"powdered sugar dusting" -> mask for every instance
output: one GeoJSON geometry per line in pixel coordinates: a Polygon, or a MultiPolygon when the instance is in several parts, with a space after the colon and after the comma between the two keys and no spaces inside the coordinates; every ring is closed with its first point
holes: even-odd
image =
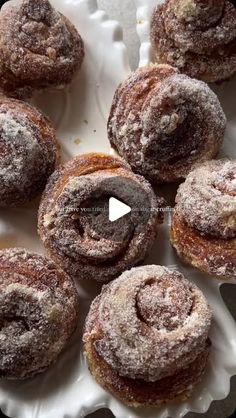
{"type": "Polygon", "coordinates": [[[205,346],[211,321],[211,314],[204,296],[198,288],[190,283],[179,273],[160,266],[144,266],[127,271],[110,284],[104,287],[100,296],[94,301],[87,319],[84,338],[85,343],[98,328],[101,336],[94,343],[95,348],[100,356],[121,376],[153,382],[173,374],[187,366],[198,356],[205,346]]]}
{"type": "Polygon", "coordinates": [[[19,189],[24,188],[28,178],[28,172],[34,169],[34,163],[40,151],[40,146],[37,141],[32,132],[27,129],[26,118],[22,117],[21,119],[21,123],[13,119],[11,112],[0,113],[1,139],[1,145],[5,148],[5,152],[0,154],[0,169],[1,185],[4,181],[9,184],[15,184],[19,189]],[[26,165],[26,157],[28,160],[26,165]]]}
{"type": "Polygon", "coordinates": [[[0,377],[17,379],[29,377],[41,372],[54,362],[66,343],[76,326],[78,307],[77,293],[70,279],[50,261],[43,257],[36,254],[32,254],[20,249],[0,250],[0,303],[1,307],[0,322],[0,377]]]}
{"type": "Polygon", "coordinates": [[[183,72],[193,77],[201,79],[208,82],[212,82],[227,79],[235,73],[236,63],[236,51],[235,47],[236,37],[236,11],[233,5],[229,1],[221,0],[217,0],[209,2],[205,2],[201,0],[166,0],[164,4],[156,6],[153,12],[151,23],[151,41],[153,50],[156,56],[157,62],[167,63],[178,67],[183,72]]]}
{"type": "Polygon", "coordinates": [[[0,196],[0,207],[11,206],[15,206],[33,199],[43,188],[48,177],[55,167],[57,156],[55,133],[49,121],[41,115],[38,111],[27,104],[5,98],[1,98],[0,103],[0,181],[1,185],[0,196]]]}
{"type": "Polygon", "coordinates": [[[224,159],[216,161],[210,161],[198,167],[190,173],[185,182],[179,188],[176,199],[177,204],[176,211],[181,218],[191,227],[195,228],[204,235],[210,234],[219,238],[227,239],[236,237],[236,162],[230,160],[224,159]]]}
{"type": "Polygon", "coordinates": [[[226,124],[226,119],[218,99],[205,83],[190,78],[177,72],[174,68],[166,65],[152,65],[138,70],[132,74],[126,81],[119,86],[114,97],[108,123],[108,133],[111,144],[130,164],[134,170],[155,182],[170,182],[185,178],[191,168],[196,161],[204,161],[215,156],[222,142],[226,124]]]}
{"type": "Polygon", "coordinates": [[[70,82],[81,65],[84,55],[84,51],[83,42],[79,34],[69,20],[54,9],[48,0],[40,0],[40,2],[33,0],[23,0],[18,3],[4,7],[0,13],[0,31],[1,41],[0,56],[1,60],[0,67],[0,83],[3,91],[16,96],[26,96],[31,94],[34,89],[39,89],[56,86],[62,86],[70,82]]]}

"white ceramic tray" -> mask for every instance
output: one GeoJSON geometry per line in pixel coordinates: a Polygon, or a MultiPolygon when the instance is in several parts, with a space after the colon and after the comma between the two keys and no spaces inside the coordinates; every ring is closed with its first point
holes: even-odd
{"type": "MultiPolygon", "coordinates": [[[[81,314],[77,333],[54,367],[47,372],[35,378],[22,382],[0,382],[0,406],[7,415],[13,418],[82,418],[91,412],[103,407],[109,408],[117,418],[165,418],[169,416],[176,418],[183,417],[188,411],[205,412],[213,399],[220,399],[228,395],[230,384],[230,376],[236,373],[236,327],[220,296],[218,282],[210,280],[193,270],[185,267],[177,259],[169,244],[168,238],[169,220],[161,228],[158,240],[147,262],[166,265],[179,269],[188,277],[195,281],[203,290],[214,312],[214,321],[211,333],[211,338],[213,345],[206,377],[196,389],[193,396],[187,402],[178,402],[159,408],[134,410],[126,407],[98,386],[89,373],[82,354],[81,340],[82,328],[90,302],[99,291],[100,287],[90,283],[78,284],[81,314]]],[[[62,148],[64,160],[84,151],[110,151],[106,133],[106,121],[114,91],[119,82],[127,76],[129,71],[126,54],[119,26],[115,23],[107,20],[105,14],[97,9],[95,0],[51,0],[54,5],[74,22],[85,40],[86,58],[81,72],[71,87],[66,92],[43,93],[34,100],[54,121],[62,148]]],[[[22,209],[6,211],[0,211],[0,247],[23,246],[30,250],[44,252],[36,235],[37,204],[33,204],[22,209]]],[[[233,109],[229,105],[229,112],[233,109]]]]}

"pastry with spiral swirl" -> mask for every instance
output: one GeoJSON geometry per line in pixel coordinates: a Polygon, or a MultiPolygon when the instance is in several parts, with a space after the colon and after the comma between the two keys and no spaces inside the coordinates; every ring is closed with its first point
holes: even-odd
{"type": "Polygon", "coordinates": [[[81,38],[73,24],[63,15],[55,10],[48,0],[22,0],[17,3],[11,2],[3,7],[0,13],[0,88],[5,94],[20,98],[31,96],[34,90],[40,90],[46,88],[58,88],[70,83],[82,63],[84,55],[84,46],[81,38]]]}
{"type": "Polygon", "coordinates": [[[44,188],[47,180],[54,170],[58,159],[58,147],[55,132],[49,120],[45,117],[36,109],[27,103],[12,99],[0,96],[0,199],[0,207],[19,206],[35,198],[44,188]]]}
{"type": "Polygon", "coordinates": [[[204,82],[192,79],[185,75],[179,74],[178,70],[168,65],[151,65],[137,70],[133,73],[118,87],[113,100],[108,125],[108,134],[111,144],[118,154],[127,160],[134,171],[144,176],[154,183],[178,181],[186,177],[195,162],[201,162],[212,158],[216,155],[223,140],[226,123],[226,119],[224,113],[217,97],[204,82]]]}
{"type": "Polygon", "coordinates": [[[125,272],[118,278],[103,288],[101,293],[93,302],[87,317],[83,339],[85,354],[90,371],[97,381],[108,391],[130,406],[136,406],[157,405],[178,398],[182,399],[189,396],[193,388],[203,376],[208,358],[210,343],[208,337],[211,320],[211,313],[204,296],[198,288],[186,280],[182,275],[163,266],[149,266],[137,267],[125,272]]]}
{"type": "Polygon", "coordinates": [[[66,345],[67,341],[74,331],[77,325],[78,313],[78,296],[75,288],[70,278],[51,261],[43,256],[20,249],[14,249],[0,250],[0,379],[26,379],[44,371],[55,362],[58,356],[66,345]]]}
{"type": "Polygon", "coordinates": [[[209,161],[199,166],[189,174],[185,182],[179,188],[176,199],[176,205],[172,222],[171,241],[179,256],[187,262],[202,271],[223,279],[236,278],[236,161],[232,161],[227,159],[209,161]]]}
{"type": "Polygon", "coordinates": [[[63,166],[52,175],[45,190],[39,210],[38,230],[44,245],[50,256],[71,275],[83,279],[91,279],[100,282],[106,282],[115,278],[125,270],[141,262],[153,244],[157,234],[157,228],[164,218],[160,210],[163,203],[162,199],[156,197],[149,183],[143,178],[134,174],[126,163],[119,158],[104,154],[91,153],[78,156],[63,166]],[[115,198],[129,206],[132,210],[124,216],[116,220],[109,221],[110,198],[115,198]]]}
{"type": "Polygon", "coordinates": [[[229,1],[221,0],[167,0],[162,4],[156,6],[153,12],[151,23],[151,38],[152,48],[157,62],[169,64],[178,67],[180,71],[187,74],[192,77],[200,79],[207,82],[216,82],[227,79],[236,73],[236,9],[229,1]]]}

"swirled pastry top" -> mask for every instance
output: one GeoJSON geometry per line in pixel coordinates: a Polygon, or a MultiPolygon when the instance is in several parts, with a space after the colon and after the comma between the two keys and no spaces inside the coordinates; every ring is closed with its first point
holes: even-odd
{"type": "Polygon", "coordinates": [[[48,0],[23,0],[16,3],[11,3],[3,7],[0,13],[0,56],[1,60],[0,67],[0,86],[5,91],[14,94],[14,89],[21,91],[23,95],[32,89],[40,89],[49,86],[60,86],[70,82],[83,60],[84,52],[83,41],[75,28],[68,19],[53,8],[48,0]]]}
{"type": "Polygon", "coordinates": [[[166,8],[166,13],[168,17],[165,23],[165,27],[168,35],[172,38],[177,46],[185,51],[190,51],[209,54],[211,49],[216,49],[236,39],[236,11],[230,2],[222,0],[168,0],[166,8]]]}
{"type": "Polygon", "coordinates": [[[185,182],[179,188],[176,199],[177,204],[176,209],[177,214],[191,227],[196,229],[204,235],[212,235],[217,237],[226,239],[236,237],[236,162],[231,160],[224,159],[220,160],[213,160],[205,163],[199,166],[189,174],[185,182]]]}
{"type": "Polygon", "coordinates": [[[155,182],[167,181],[175,181],[186,176],[195,162],[213,158],[221,145],[225,131],[226,119],[222,108],[217,97],[206,83],[191,78],[178,72],[175,68],[168,65],[150,65],[137,70],[128,77],[118,88],[114,96],[108,123],[108,135],[112,145],[131,165],[134,170],[155,182]]]}
{"type": "Polygon", "coordinates": [[[119,158],[103,154],[90,153],[78,156],[71,160],[52,175],[44,193],[39,212],[39,232],[45,246],[51,255],[67,271],[81,278],[88,278],[104,282],[112,279],[126,269],[140,262],[145,256],[156,236],[158,224],[162,222],[163,215],[159,210],[163,203],[162,199],[156,197],[149,183],[143,178],[134,174],[126,163],[119,158]],[[109,222],[109,200],[111,196],[120,200],[132,208],[130,213],[114,222],[109,222]]]}
{"type": "Polygon", "coordinates": [[[124,273],[117,279],[103,288],[101,295],[96,298],[91,307],[85,327],[84,342],[91,334],[99,336],[94,342],[94,346],[100,356],[114,369],[122,376],[152,382],[172,375],[194,361],[205,345],[208,335],[211,319],[211,313],[202,292],[194,285],[189,282],[179,273],[160,266],[145,266],[132,269],[124,273]]]}
{"type": "Polygon", "coordinates": [[[54,130],[49,120],[45,117],[36,109],[26,103],[3,97],[0,97],[0,182],[1,186],[0,193],[0,207],[11,206],[16,206],[33,199],[36,195],[42,191],[49,176],[54,170],[58,157],[58,147],[54,130]]]}
{"type": "Polygon", "coordinates": [[[194,77],[210,82],[226,79],[234,74],[236,70],[236,9],[229,1],[221,0],[167,0],[162,4],[156,6],[153,12],[151,23],[151,40],[154,52],[158,61],[170,64],[177,66],[180,70],[194,77]]]}
{"type": "Polygon", "coordinates": [[[0,251],[0,378],[26,378],[44,370],[55,360],[76,327],[78,308],[78,299],[76,291],[70,278],[51,261],[37,254],[29,253],[22,249],[10,249],[0,251]]]}

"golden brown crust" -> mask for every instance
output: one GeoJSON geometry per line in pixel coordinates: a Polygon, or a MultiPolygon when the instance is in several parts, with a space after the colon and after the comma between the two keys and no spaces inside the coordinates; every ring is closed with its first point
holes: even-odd
{"type": "Polygon", "coordinates": [[[59,148],[56,137],[55,131],[52,126],[50,121],[35,108],[25,102],[0,96],[0,181],[1,185],[0,194],[0,207],[18,206],[35,198],[44,188],[47,180],[54,170],[59,158],[59,148]]]}
{"type": "Polygon", "coordinates": [[[162,199],[156,197],[148,182],[141,177],[133,174],[128,164],[119,158],[103,154],[91,153],[76,157],[60,168],[52,175],[48,183],[40,205],[38,226],[39,234],[48,252],[54,260],[73,276],[84,279],[89,279],[106,282],[116,277],[125,269],[137,264],[142,261],[155,240],[157,233],[157,226],[162,222],[163,217],[159,210],[163,203],[162,199]],[[109,197],[116,197],[135,209],[131,213],[115,222],[109,222],[108,211],[109,197]]]}
{"type": "Polygon", "coordinates": [[[197,268],[198,269],[211,275],[223,279],[231,279],[236,277],[236,239],[232,238],[227,240],[223,239],[218,239],[215,237],[201,235],[196,229],[188,227],[188,225],[175,213],[172,218],[171,235],[171,242],[180,257],[187,263],[197,268]]]}
{"type": "Polygon", "coordinates": [[[113,148],[117,151],[119,155],[126,159],[134,171],[143,175],[151,181],[157,183],[178,181],[184,179],[195,163],[205,161],[212,158],[216,155],[223,140],[226,123],[226,119],[218,99],[205,83],[190,78],[168,65],[152,65],[136,70],[118,88],[114,96],[108,122],[108,137],[113,148]]]}
{"type": "Polygon", "coordinates": [[[180,69],[180,71],[189,75],[207,82],[214,82],[227,79],[235,74],[236,70],[236,11],[233,5],[229,1],[221,0],[210,1],[208,2],[201,0],[166,0],[163,4],[156,6],[153,12],[151,23],[151,30],[150,34],[152,46],[157,62],[174,65],[180,69]]]}
{"type": "Polygon", "coordinates": [[[187,398],[204,373],[209,352],[210,345],[208,336],[211,319],[211,314],[204,297],[197,287],[192,285],[180,274],[159,266],[143,266],[123,273],[120,277],[103,288],[101,293],[92,304],[86,320],[83,339],[85,355],[91,373],[100,384],[123,402],[131,406],[154,406],[178,398],[187,398]]]}
{"type": "Polygon", "coordinates": [[[43,256],[15,248],[0,251],[0,304],[1,308],[0,317],[0,378],[9,379],[24,379],[42,372],[54,363],[77,326],[78,312],[78,295],[71,279],[51,261],[43,256]]]}
{"type": "Polygon", "coordinates": [[[75,28],[69,20],[54,9],[50,4],[48,0],[41,0],[39,3],[34,0],[22,0],[16,5],[5,5],[0,13],[0,87],[5,94],[20,98],[30,96],[34,90],[38,90],[50,87],[55,88],[63,86],[70,83],[82,63],[84,55],[84,47],[82,39],[75,28]]]}
{"type": "Polygon", "coordinates": [[[205,370],[209,354],[210,342],[208,341],[206,346],[197,359],[186,369],[173,376],[162,379],[156,382],[145,382],[141,380],[130,379],[121,376],[108,365],[98,354],[94,347],[94,342],[99,335],[94,335],[96,336],[84,345],[85,356],[91,373],[97,382],[106,390],[112,393],[112,395],[119,399],[124,403],[131,407],[157,406],[177,399],[184,400],[188,398],[192,392],[191,387],[200,381],[205,370]]]}

